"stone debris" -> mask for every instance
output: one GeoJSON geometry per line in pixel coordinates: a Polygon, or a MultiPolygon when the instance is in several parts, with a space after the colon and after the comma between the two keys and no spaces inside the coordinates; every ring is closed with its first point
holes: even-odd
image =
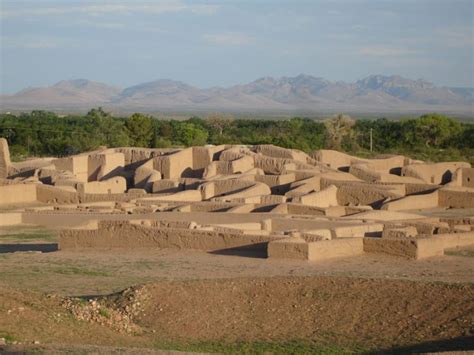
{"type": "Polygon", "coordinates": [[[137,317],[143,314],[147,301],[151,298],[145,286],[129,287],[118,294],[110,296],[87,299],[79,298],[62,298],[62,306],[72,313],[77,320],[100,324],[122,333],[133,334],[139,334],[144,331],[133,320],[137,317]]]}

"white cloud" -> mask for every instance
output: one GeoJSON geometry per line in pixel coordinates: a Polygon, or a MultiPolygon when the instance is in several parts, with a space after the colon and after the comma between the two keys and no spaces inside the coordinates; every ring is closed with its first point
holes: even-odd
{"type": "Polygon", "coordinates": [[[90,24],[89,25],[94,27],[106,29],[120,29],[125,27],[126,26],[122,23],[114,22],[90,22],[90,24]]]}
{"type": "Polygon", "coordinates": [[[85,14],[91,16],[97,16],[109,14],[130,14],[137,13],[160,14],[166,13],[189,12],[202,15],[212,15],[216,13],[218,9],[218,5],[200,4],[186,4],[178,0],[174,1],[156,1],[152,3],[148,2],[122,2],[124,1],[108,2],[102,1],[97,3],[85,2],[82,5],[58,4],[54,6],[20,7],[7,9],[3,8],[0,14],[4,17],[35,16],[50,16],[72,14],[85,14]]]}
{"type": "Polygon", "coordinates": [[[462,26],[448,27],[442,28],[435,30],[434,34],[434,38],[440,40],[445,46],[453,48],[470,48],[474,47],[474,26],[462,26]]]}
{"type": "Polygon", "coordinates": [[[355,51],[356,54],[367,56],[376,57],[394,57],[420,54],[422,51],[417,50],[400,47],[389,46],[381,45],[377,45],[373,46],[369,46],[358,48],[355,51]]]}
{"type": "Polygon", "coordinates": [[[65,44],[64,40],[57,38],[41,36],[1,36],[1,45],[5,48],[13,48],[36,49],[45,49],[56,48],[64,45],[65,44]]]}
{"type": "Polygon", "coordinates": [[[256,40],[247,34],[231,32],[226,33],[212,34],[207,34],[202,37],[207,42],[213,44],[220,45],[239,46],[251,44],[256,40]]]}

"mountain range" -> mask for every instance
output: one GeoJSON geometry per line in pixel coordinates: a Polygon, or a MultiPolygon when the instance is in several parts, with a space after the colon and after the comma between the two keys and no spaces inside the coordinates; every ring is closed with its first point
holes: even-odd
{"type": "Polygon", "coordinates": [[[241,112],[301,112],[324,113],[328,112],[387,113],[429,112],[433,111],[472,115],[474,110],[474,88],[457,88],[436,86],[432,83],[421,79],[413,80],[398,76],[372,75],[352,83],[337,81],[331,81],[321,78],[302,74],[295,77],[263,77],[252,82],[228,87],[198,88],[179,81],[163,79],[140,84],[123,89],[102,83],[81,79],[61,81],[51,87],[28,88],[11,95],[0,95],[1,110],[38,109],[63,110],[82,110],[97,106],[124,111],[218,111],[241,112]]]}

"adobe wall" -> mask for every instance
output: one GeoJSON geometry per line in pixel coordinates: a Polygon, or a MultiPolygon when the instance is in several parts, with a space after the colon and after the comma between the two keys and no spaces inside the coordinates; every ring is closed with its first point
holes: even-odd
{"type": "Polygon", "coordinates": [[[438,185],[428,184],[417,184],[407,183],[403,185],[405,185],[406,195],[409,195],[423,193],[429,193],[434,191],[438,189],[439,187],[438,185]]]}
{"type": "Polygon", "coordinates": [[[245,156],[238,159],[230,161],[230,173],[232,174],[243,173],[250,170],[254,168],[254,158],[250,156],[245,156]]]}
{"type": "Polygon", "coordinates": [[[126,190],[126,179],[122,177],[118,176],[119,177],[114,177],[106,180],[100,181],[94,181],[86,183],[80,183],[77,187],[77,191],[81,194],[109,194],[124,193],[126,190]]]}
{"type": "Polygon", "coordinates": [[[60,250],[64,250],[88,248],[123,248],[127,249],[146,248],[156,248],[193,249],[209,251],[221,250],[230,248],[254,246],[258,248],[264,248],[269,241],[277,239],[277,237],[236,233],[197,230],[180,228],[156,228],[119,221],[115,222],[99,222],[98,230],[83,230],[79,229],[65,230],[60,232],[58,245],[60,250]]]}
{"type": "Polygon", "coordinates": [[[368,253],[379,253],[402,257],[413,259],[417,259],[417,242],[415,238],[407,238],[403,239],[399,238],[363,238],[364,244],[364,251],[368,253]]]}
{"type": "Polygon", "coordinates": [[[247,181],[240,179],[225,179],[223,180],[217,180],[208,182],[203,184],[199,188],[202,194],[202,198],[205,200],[218,196],[226,194],[230,194],[236,192],[241,191],[250,187],[254,185],[255,183],[251,181],[247,181]]]}
{"type": "Polygon", "coordinates": [[[287,193],[290,189],[292,183],[296,181],[296,177],[294,173],[285,173],[287,174],[275,175],[255,175],[255,181],[261,182],[266,184],[271,188],[272,194],[277,194],[281,195],[287,193]]]}
{"type": "Polygon", "coordinates": [[[36,188],[37,192],[37,201],[44,203],[53,204],[51,203],[58,204],[73,204],[79,202],[79,193],[75,192],[68,191],[58,187],[47,185],[42,184],[38,184],[36,188]]]}
{"type": "Polygon", "coordinates": [[[474,188],[474,168],[462,168],[461,171],[461,185],[465,187],[467,187],[474,188]]]}
{"type": "Polygon", "coordinates": [[[309,156],[305,153],[301,151],[284,148],[269,144],[267,145],[257,145],[252,148],[256,153],[260,153],[263,155],[271,157],[289,159],[295,160],[303,163],[307,163],[309,156]]]}
{"type": "Polygon", "coordinates": [[[387,189],[382,186],[378,186],[362,184],[344,184],[338,188],[337,192],[337,196],[338,204],[343,206],[351,204],[352,205],[377,205],[383,203],[384,199],[390,198],[395,199],[401,197],[402,195],[394,193],[387,189]]]}
{"type": "Polygon", "coordinates": [[[384,173],[396,174],[398,175],[402,167],[408,164],[410,160],[404,156],[397,155],[391,157],[385,158],[367,159],[367,165],[369,169],[375,170],[384,173]]]}
{"type": "Polygon", "coordinates": [[[187,202],[200,201],[202,200],[202,196],[200,191],[196,190],[183,190],[185,191],[181,191],[171,194],[167,195],[155,196],[151,197],[155,201],[159,202],[160,201],[166,201],[187,202]]]}
{"type": "Polygon", "coordinates": [[[193,169],[193,152],[192,148],[188,148],[168,155],[153,158],[154,169],[159,171],[164,179],[177,179],[183,177],[199,177],[193,169]]]}
{"type": "Polygon", "coordinates": [[[246,155],[253,156],[256,154],[247,148],[237,147],[232,147],[227,149],[226,149],[221,152],[218,159],[221,161],[230,161],[238,159],[246,155]]]}
{"type": "Polygon", "coordinates": [[[424,182],[434,184],[445,184],[451,181],[453,175],[458,168],[469,168],[471,167],[469,163],[461,162],[444,162],[446,163],[423,164],[414,164],[403,167],[400,175],[405,176],[412,177],[423,180],[424,182]]]}
{"type": "MultiPolygon", "coordinates": [[[[194,203],[190,205],[190,212],[226,212],[230,210],[230,209],[239,205],[238,203],[221,202],[207,201],[206,201],[198,203],[194,203]]],[[[207,223],[209,223],[209,221],[213,221],[214,219],[212,215],[210,215],[208,220],[207,223]]],[[[215,218],[219,218],[221,217],[217,217],[215,218]]]]}
{"type": "Polygon", "coordinates": [[[57,170],[65,170],[69,171],[74,174],[77,179],[84,182],[87,182],[89,177],[88,171],[88,162],[89,158],[88,155],[77,155],[77,156],[55,159],[51,162],[57,170]]]}
{"type": "Polygon", "coordinates": [[[192,169],[196,171],[196,176],[202,176],[206,167],[213,161],[218,160],[220,155],[225,148],[224,144],[219,146],[205,147],[192,147],[192,169]]]}
{"type": "Polygon", "coordinates": [[[337,195],[338,188],[334,185],[330,185],[330,186],[320,191],[309,193],[293,199],[294,202],[298,202],[302,204],[312,206],[324,208],[334,206],[338,206],[338,202],[337,195]]]}
{"type": "Polygon", "coordinates": [[[439,207],[456,208],[474,208],[474,189],[467,188],[463,187],[452,187],[448,188],[443,188],[439,190],[439,207]]]}
{"type": "Polygon", "coordinates": [[[363,246],[363,238],[351,238],[330,240],[326,240],[311,242],[307,242],[302,238],[289,237],[268,243],[268,257],[274,259],[293,259],[313,261],[318,261],[343,257],[350,257],[360,255],[364,253],[363,246]]]}
{"type": "Polygon", "coordinates": [[[383,204],[382,209],[385,210],[390,210],[394,211],[405,210],[426,209],[435,208],[439,206],[439,194],[437,189],[436,191],[426,194],[414,195],[410,196],[406,196],[397,200],[387,202],[383,204]]]}
{"type": "Polygon", "coordinates": [[[88,193],[79,195],[80,202],[84,203],[93,202],[104,202],[108,201],[123,202],[127,202],[131,200],[146,196],[146,192],[136,192],[101,194],[90,194],[88,193]]]}
{"type": "MultiPolygon", "coordinates": [[[[48,227],[53,227],[57,226],[64,227],[69,227],[83,224],[87,224],[92,221],[105,220],[113,220],[124,221],[142,219],[146,219],[154,221],[180,222],[185,222],[194,221],[199,224],[203,225],[211,222],[220,223],[258,222],[281,216],[276,214],[268,213],[238,213],[195,211],[183,213],[172,212],[146,213],[138,215],[122,214],[107,214],[73,213],[68,213],[67,218],[63,218],[64,214],[57,211],[52,211],[47,213],[27,212],[23,212],[23,223],[41,225],[48,227]]],[[[113,195],[104,195],[105,197],[118,196],[123,196],[127,194],[113,195]]],[[[216,208],[223,205],[210,203],[216,208]]],[[[203,205],[206,203],[202,202],[195,205],[203,205]]],[[[228,204],[228,206],[234,206],[237,204],[228,204]]]]}
{"type": "Polygon", "coordinates": [[[286,237],[286,238],[268,243],[267,250],[267,254],[268,258],[275,259],[288,259],[305,260],[309,260],[309,249],[308,244],[305,240],[301,238],[291,237],[286,237]]]}
{"type": "Polygon", "coordinates": [[[119,148],[114,148],[113,151],[117,153],[121,153],[124,155],[125,165],[133,165],[137,163],[140,163],[151,158],[152,158],[166,154],[169,154],[178,150],[174,148],[162,148],[158,149],[154,148],[153,149],[149,148],[127,147],[121,147],[119,148]]]}
{"type": "Polygon", "coordinates": [[[345,238],[343,239],[337,239],[320,241],[308,243],[309,245],[309,260],[315,261],[324,260],[343,257],[351,257],[364,254],[363,245],[363,238],[345,238]]]}
{"type": "Polygon", "coordinates": [[[370,182],[377,182],[400,183],[419,183],[423,184],[425,182],[423,180],[412,177],[404,176],[400,176],[385,172],[378,171],[372,168],[370,164],[354,164],[349,169],[349,173],[365,181],[370,182]]]}
{"type": "Polygon", "coordinates": [[[276,206],[270,211],[273,213],[296,214],[294,215],[310,215],[325,216],[327,211],[323,208],[305,205],[297,203],[283,203],[276,206]]]}
{"type": "Polygon", "coordinates": [[[277,232],[292,230],[306,230],[325,229],[329,229],[333,228],[338,225],[342,225],[353,226],[362,224],[358,221],[354,222],[335,221],[331,221],[324,217],[320,218],[313,218],[309,219],[303,218],[287,218],[279,216],[280,217],[272,217],[272,231],[277,232]]]}
{"type": "Polygon", "coordinates": [[[364,251],[372,253],[381,253],[413,259],[421,259],[431,257],[444,255],[444,249],[474,245],[474,232],[468,232],[466,233],[460,233],[442,234],[431,237],[399,238],[364,238],[364,251]]]}
{"type": "Polygon", "coordinates": [[[20,213],[0,213],[0,226],[9,226],[22,224],[22,214],[20,213]]]}
{"type": "Polygon", "coordinates": [[[153,182],[161,180],[161,173],[158,171],[153,169],[153,161],[154,160],[150,159],[135,169],[133,180],[133,184],[134,188],[140,188],[144,189],[148,192],[153,192],[153,182]]]}
{"type": "Polygon", "coordinates": [[[312,169],[317,168],[309,164],[305,164],[291,159],[270,157],[261,155],[261,154],[254,155],[255,167],[263,170],[267,174],[280,174],[285,171],[287,165],[294,164],[294,169],[312,169]]]}
{"type": "Polygon", "coordinates": [[[176,180],[166,179],[161,179],[163,180],[158,180],[153,182],[152,185],[152,192],[155,193],[176,193],[176,192],[184,190],[184,186],[180,181],[176,180]]]}
{"type": "Polygon", "coordinates": [[[372,237],[381,236],[384,228],[384,225],[380,223],[364,223],[359,225],[340,226],[336,226],[331,229],[331,233],[333,238],[359,238],[371,236],[372,237]]]}
{"type": "Polygon", "coordinates": [[[6,185],[0,185],[0,205],[14,205],[24,203],[28,203],[37,202],[37,188],[38,184],[10,184],[6,185]]]}
{"type": "Polygon", "coordinates": [[[0,179],[6,178],[8,176],[10,168],[11,168],[11,163],[8,144],[7,140],[4,138],[0,138],[0,179]]]}
{"type": "Polygon", "coordinates": [[[315,176],[313,177],[307,178],[303,180],[300,180],[290,184],[290,190],[284,195],[289,198],[296,197],[312,192],[321,190],[321,176],[315,176]]]}
{"type": "Polygon", "coordinates": [[[223,196],[214,197],[213,200],[228,201],[232,201],[232,200],[256,196],[269,195],[271,194],[271,190],[267,185],[262,183],[257,182],[246,188],[232,192],[227,193],[223,196]]]}
{"type": "Polygon", "coordinates": [[[310,156],[317,161],[329,167],[334,169],[347,171],[352,166],[358,164],[362,164],[367,166],[369,170],[385,173],[395,174],[400,171],[403,166],[407,165],[411,161],[407,158],[399,155],[386,158],[366,159],[355,157],[348,154],[332,150],[320,150],[310,153],[310,156]]]}
{"type": "Polygon", "coordinates": [[[97,181],[103,179],[107,179],[116,176],[121,173],[125,165],[125,159],[123,153],[116,153],[112,151],[106,151],[106,152],[89,155],[88,160],[88,182],[97,181]]]}
{"type": "Polygon", "coordinates": [[[350,155],[333,150],[319,150],[311,153],[310,152],[310,156],[317,161],[331,168],[336,169],[347,169],[353,164],[361,163],[365,163],[369,160],[354,157],[350,156],[350,155]]]}

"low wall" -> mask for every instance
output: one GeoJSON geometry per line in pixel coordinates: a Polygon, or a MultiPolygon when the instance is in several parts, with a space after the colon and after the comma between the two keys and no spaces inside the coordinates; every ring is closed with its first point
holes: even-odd
{"type": "Polygon", "coordinates": [[[401,198],[397,200],[387,202],[383,204],[382,209],[384,210],[397,211],[404,210],[427,209],[434,208],[438,207],[439,203],[439,197],[438,190],[427,194],[425,194],[406,196],[401,198]]]}
{"type": "Polygon", "coordinates": [[[458,208],[474,208],[474,189],[462,188],[451,188],[447,189],[439,189],[439,207],[458,208]]]}
{"type": "Polygon", "coordinates": [[[49,185],[45,185],[37,184],[37,201],[44,203],[67,204],[73,204],[79,202],[79,194],[76,192],[69,191],[53,186],[49,185]]]}
{"type": "Polygon", "coordinates": [[[444,249],[459,247],[470,245],[474,245],[474,232],[468,232],[466,233],[459,233],[441,234],[431,237],[401,238],[364,238],[364,251],[372,253],[380,253],[409,258],[414,259],[419,259],[436,256],[440,256],[444,255],[444,249]]]}
{"type": "Polygon", "coordinates": [[[22,214],[20,213],[0,213],[0,226],[9,226],[22,224],[22,214]]]}
{"type": "Polygon", "coordinates": [[[97,229],[90,230],[82,229],[64,230],[59,233],[59,250],[90,248],[122,248],[126,249],[147,248],[158,248],[195,249],[209,251],[248,246],[264,247],[270,241],[278,239],[278,237],[267,236],[263,235],[254,235],[235,233],[197,230],[180,228],[155,228],[142,225],[134,224],[124,221],[100,221],[97,229]]]}
{"type": "Polygon", "coordinates": [[[314,261],[326,260],[334,258],[356,256],[364,253],[363,246],[363,238],[348,238],[311,242],[307,242],[301,238],[287,238],[282,240],[273,241],[268,244],[268,258],[289,259],[294,259],[314,261]]]}
{"type": "Polygon", "coordinates": [[[38,184],[11,184],[7,185],[0,185],[0,205],[12,205],[16,204],[37,202],[37,188],[38,184]]]}

